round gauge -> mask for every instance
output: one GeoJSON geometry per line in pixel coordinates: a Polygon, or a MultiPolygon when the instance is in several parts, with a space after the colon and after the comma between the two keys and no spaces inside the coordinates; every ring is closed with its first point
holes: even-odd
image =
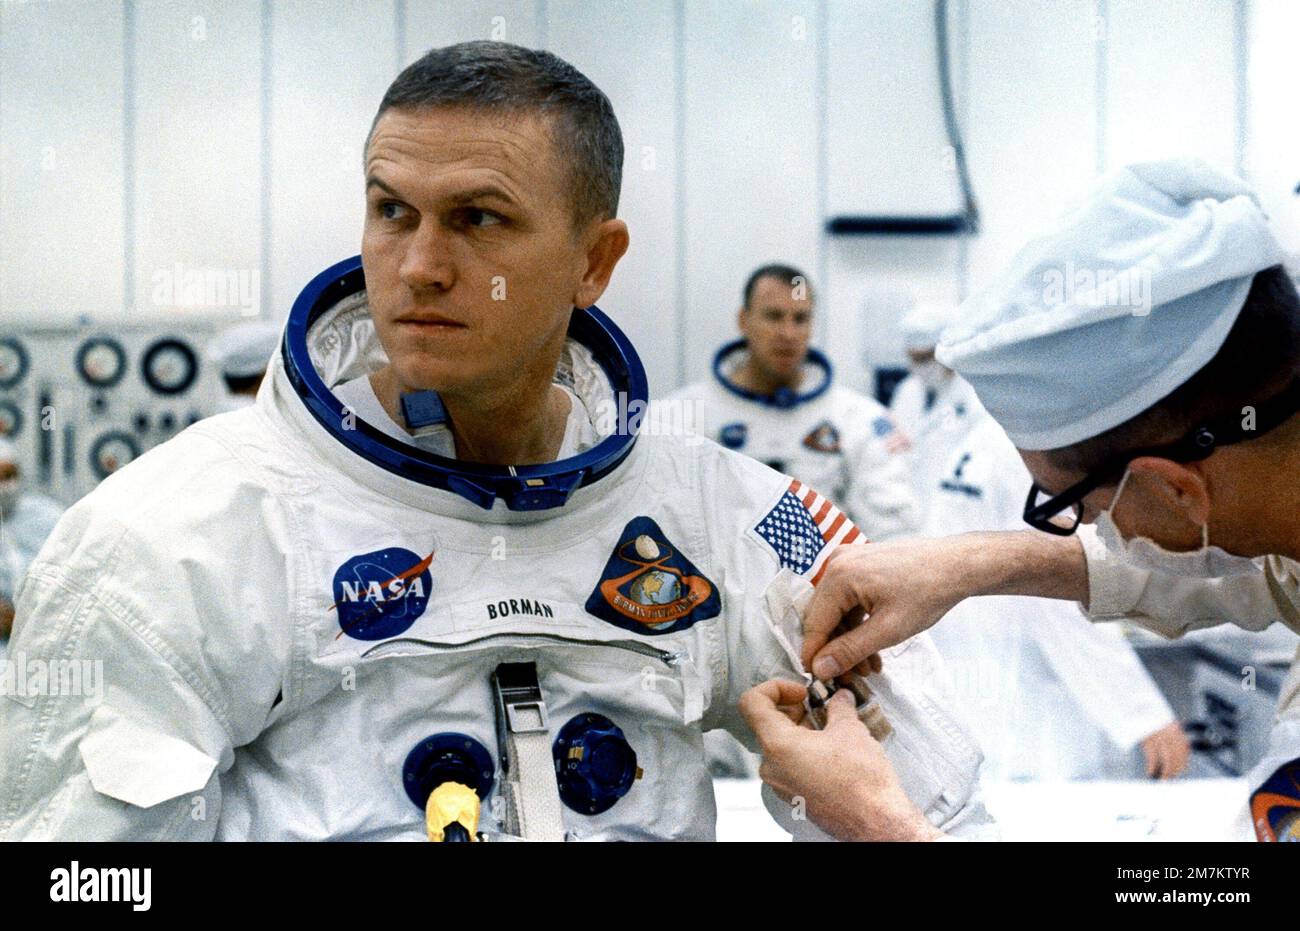
{"type": "Polygon", "coordinates": [[[0,339],[0,388],[10,388],[20,382],[27,372],[28,364],[28,356],[23,344],[15,339],[6,337],[0,339]]]}
{"type": "Polygon", "coordinates": [[[10,402],[0,401],[0,436],[11,438],[16,437],[22,429],[23,419],[20,409],[10,402]]]}
{"type": "Polygon", "coordinates": [[[93,444],[90,451],[90,465],[93,472],[101,479],[110,475],[140,455],[140,448],[132,436],[125,433],[113,431],[101,435],[93,444]]]}
{"type": "Polygon", "coordinates": [[[104,388],[114,386],[122,377],[126,368],[126,353],[118,342],[106,337],[98,337],[88,340],[82,344],[77,353],[76,364],[78,372],[83,379],[93,387],[104,388]]]}
{"type": "Polygon", "coordinates": [[[185,391],[193,384],[198,374],[198,359],[194,351],[188,344],[176,339],[164,339],[153,343],[145,353],[142,360],[142,375],[149,387],[159,394],[174,395],[185,391]]]}

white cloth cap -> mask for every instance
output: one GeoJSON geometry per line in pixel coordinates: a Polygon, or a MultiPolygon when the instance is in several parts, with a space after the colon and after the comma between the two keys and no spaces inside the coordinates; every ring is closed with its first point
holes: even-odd
{"type": "Polygon", "coordinates": [[[1022,249],[999,280],[964,303],[942,336],[936,358],[962,375],[1021,450],[1057,449],[1094,437],[1144,411],[1185,382],[1217,353],[1236,319],[1257,272],[1283,262],[1284,254],[1254,196],[1243,181],[1220,173],[1199,159],[1176,159],[1132,165],[1105,177],[1087,201],[1022,249]]]}
{"type": "Polygon", "coordinates": [[[900,327],[905,349],[912,351],[924,351],[932,349],[938,345],[941,333],[953,317],[953,309],[946,304],[932,303],[919,303],[904,315],[900,321],[900,327]]]}
{"type": "Polygon", "coordinates": [[[254,321],[238,324],[220,334],[209,346],[209,354],[225,376],[233,378],[247,378],[262,374],[266,370],[270,359],[278,347],[281,334],[281,326],[261,321],[254,321]]]}

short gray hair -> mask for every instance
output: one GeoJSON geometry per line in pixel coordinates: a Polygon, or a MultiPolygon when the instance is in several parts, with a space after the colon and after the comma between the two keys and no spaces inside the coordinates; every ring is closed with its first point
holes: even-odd
{"type": "Polygon", "coordinates": [[[494,41],[473,41],[432,49],[398,75],[384,95],[366,141],[367,152],[376,123],[388,109],[415,111],[444,107],[458,107],[507,113],[538,112],[549,116],[558,159],[568,170],[569,195],[575,229],[591,220],[616,217],[621,184],[624,150],[622,134],[609,99],[584,74],[552,53],[494,41]]]}

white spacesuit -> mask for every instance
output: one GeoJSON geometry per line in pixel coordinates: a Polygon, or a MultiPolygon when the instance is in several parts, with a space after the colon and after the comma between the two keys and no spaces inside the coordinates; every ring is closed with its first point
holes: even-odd
{"type": "MultiPolygon", "coordinates": [[[[103,699],[61,694],[17,695],[0,702],[0,839],[419,839],[425,836],[423,807],[432,785],[451,775],[483,796],[483,834],[585,839],[712,838],[716,814],[701,733],[721,726],[753,742],[736,708],[742,691],[771,676],[795,676],[799,604],[835,545],[862,539],[829,503],[791,479],[714,445],[600,429],[596,445],[553,465],[499,469],[438,458],[366,424],[329,392],[385,362],[366,308],[359,259],[323,272],[299,298],[255,407],[205,420],[112,476],[68,513],[22,588],[13,652],[29,662],[88,657],[103,660],[103,699]]],[[[909,793],[935,824],[980,835],[989,826],[975,793],[979,753],[930,669],[934,648],[921,636],[888,653],[875,693],[895,733],[885,741],[909,793]]],[[[616,391],[644,395],[644,373],[622,334],[595,310],[576,312],[557,377],[599,426],[616,391]]]]}
{"type": "MultiPolygon", "coordinates": [[[[1033,779],[1140,778],[1143,766],[1134,751],[1140,742],[1175,719],[1172,710],[1120,631],[1088,622],[1076,602],[1016,596],[971,598],[960,603],[930,632],[947,665],[963,708],[986,755],[983,775],[991,780],[1033,779]]],[[[925,500],[929,523],[944,533],[1017,529],[1022,525],[1023,496],[1032,481],[1016,450],[995,420],[981,409],[961,442],[944,459],[943,474],[925,500]]]]}
{"type": "Polygon", "coordinates": [[[694,426],[698,433],[824,491],[845,510],[871,541],[915,533],[918,517],[905,463],[908,441],[883,406],[869,398],[834,384],[831,366],[823,354],[811,349],[804,367],[804,379],[798,390],[783,389],[768,397],[739,387],[728,377],[745,356],[745,342],[735,341],[721,348],[714,359],[713,378],[678,389],[665,399],[671,402],[696,404],[694,426]]]}

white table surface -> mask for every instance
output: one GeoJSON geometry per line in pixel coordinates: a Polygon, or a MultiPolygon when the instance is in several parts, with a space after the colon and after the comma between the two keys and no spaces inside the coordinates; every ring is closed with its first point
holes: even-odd
{"type": "MultiPolygon", "coordinates": [[[[1171,782],[1109,781],[1025,783],[988,783],[984,789],[986,806],[998,821],[1004,840],[1129,841],[1173,841],[1254,840],[1246,813],[1247,787],[1243,779],[1179,779],[1171,782]]],[[[714,782],[718,811],[717,837],[719,841],[789,841],[789,836],[773,822],[761,803],[759,780],[718,780],[714,782]]]]}

